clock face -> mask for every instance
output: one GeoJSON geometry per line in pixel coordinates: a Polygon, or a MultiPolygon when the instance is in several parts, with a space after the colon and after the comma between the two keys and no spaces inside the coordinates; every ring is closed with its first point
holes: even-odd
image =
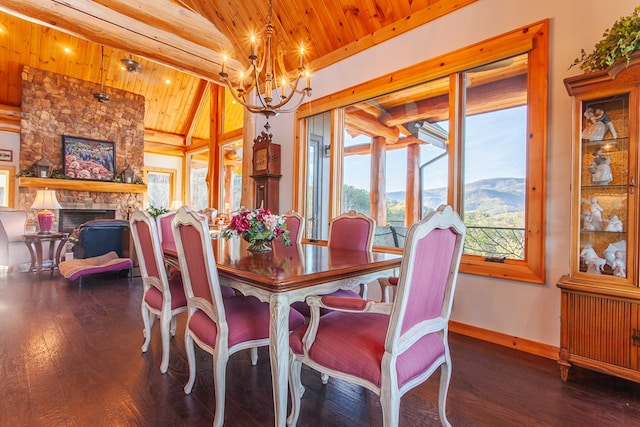
{"type": "Polygon", "coordinates": [[[266,170],[268,165],[267,162],[267,148],[262,148],[264,149],[260,149],[255,152],[254,165],[255,170],[258,171],[266,170]]]}

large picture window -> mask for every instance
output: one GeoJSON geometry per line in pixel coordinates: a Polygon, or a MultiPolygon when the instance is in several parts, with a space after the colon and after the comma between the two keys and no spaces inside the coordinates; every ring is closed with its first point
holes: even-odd
{"type": "Polygon", "coordinates": [[[544,21],[389,75],[313,102],[312,107],[297,113],[306,149],[299,149],[300,182],[294,207],[306,216],[306,239],[325,240],[330,219],[353,208],[377,220],[374,246],[402,248],[407,228],[443,203],[452,204],[469,227],[460,271],[539,283],[544,283],[544,224],[547,88],[548,22],[544,21]],[[355,94],[365,94],[371,97],[359,100],[355,94]]]}

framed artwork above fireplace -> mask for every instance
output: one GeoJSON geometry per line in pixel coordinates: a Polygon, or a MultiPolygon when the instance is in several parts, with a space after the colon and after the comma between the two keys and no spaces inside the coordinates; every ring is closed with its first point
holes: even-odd
{"type": "Polygon", "coordinates": [[[63,173],[66,178],[73,179],[101,181],[114,181],[115,175],[115,144],[114,142],[62,135],[63,149],[63,173]]]}

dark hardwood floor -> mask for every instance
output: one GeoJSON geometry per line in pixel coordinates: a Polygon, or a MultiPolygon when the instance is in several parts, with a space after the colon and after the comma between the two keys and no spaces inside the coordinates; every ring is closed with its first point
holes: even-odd
{"type": "MultiPolygon", "coordinates": [[[[211,357],[198,350],[198,376],[191,396],[184,394],[183,387],[188,377],[182,332],[186,314],[179,318],[177,334],[172,343],[169,371],[162,376],[159,369],[161,353],[158,326],[154,324],[152,344],[148,353],[141,354],[142,326],[140,310],[141,282],[120,277],[88,278],[81,288],[45,273],[40,279],[31,274],[15,273],[0,279],[0,426],[209,426],[212,422],[213,397],[211,357]]],[[[453,334],[450,338],[453,363],[453,376],[447,404],[449,419],[454,426],[621,426],[640,425],[640,384],[572,367],[569,382],[561,382],[557,362],[453,334]]],[[[306,387],[299,426],[381,426],[381,410],[376,396],[363,388],[332,379],[323,387],[317,373],[304,368],[303,381],[306,387]]],[[[227,372],[225,426],[273,426],[270,370],[267,348],[260,348],[258,366],[251,366],[247,350],[231,357],[227,372]]],[[[437,414],[438,373],[427,382],[402,397],[400,426],[440,426],[437,414]]]]}

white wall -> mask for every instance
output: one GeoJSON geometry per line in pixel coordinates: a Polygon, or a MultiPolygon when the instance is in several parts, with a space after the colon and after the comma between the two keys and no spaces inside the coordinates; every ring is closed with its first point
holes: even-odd
{"type": "MultiPolygon", "coordinates": [[[[570,209],[571,145],[571,103],[563,84],[563,78],[581,73],[578,68],[567,69],[583,48],[589,53],[602,35],[619,17],[631,14],[635,6],[628,0],[610,0],[605,2],[590,0],[538,0],[534,2],[509,0],[482,0],[462,9],[314,74],[312,78],[313,98],[319,98],[385,74],[504,33],[546,18],[550,19],[548,174],[547,181],[547,276],[545,285],[523,283],[470,275],[461,275],[452,316],[453,320],[482,328],[559,347],[560,292],[554,285],[560,276],[569,272],[570,209]]],[[[282,212],[292,208],[291,190],[293,186],[293,143],[294,115],[281,115],[271,119],[273,140],[283,145],[280,205],[282,212]]],[[[257,129],[261,129],[264,121],[258,118],[257,129]]]]}

